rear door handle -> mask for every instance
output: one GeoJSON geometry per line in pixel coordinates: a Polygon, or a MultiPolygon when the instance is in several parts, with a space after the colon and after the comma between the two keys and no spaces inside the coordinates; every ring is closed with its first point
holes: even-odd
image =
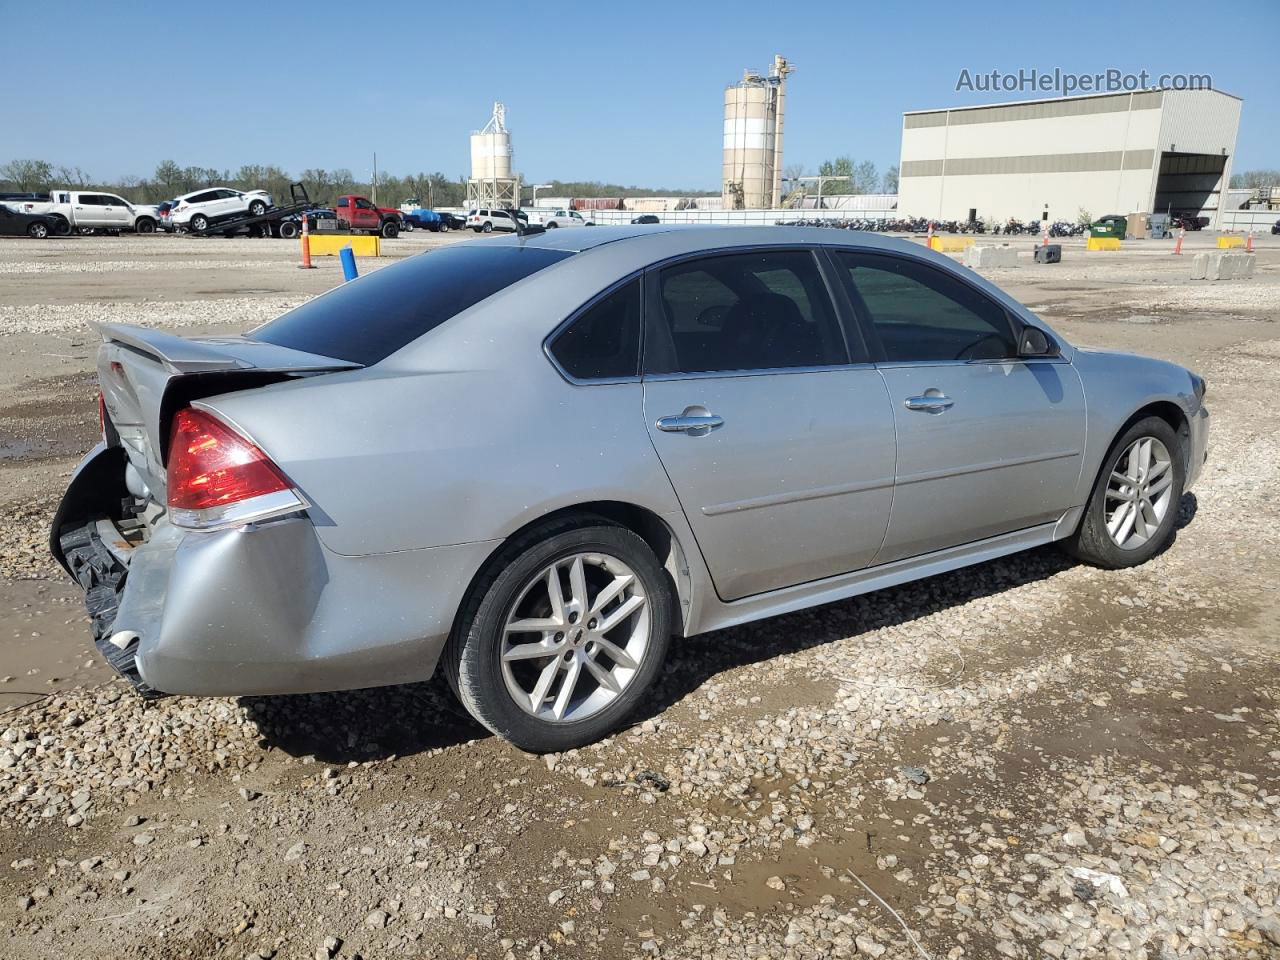
{"type": "Polygon", "coordinates": [[[657,420],[656,425],[659,430],[665,432],[685,432],[694,435],[702,435],[723,425],[724,421],[720,416],[712,414],[705,415],[684,415],[663,417],[657,420]]]}
{"type": "Polygon", "coordinates": [[[915,411],[921,411],[936,414],[942,413],[954,405],[954,401],[944,395],[937,394],[908,397],[904,402],[907,409],[915,411]]]}

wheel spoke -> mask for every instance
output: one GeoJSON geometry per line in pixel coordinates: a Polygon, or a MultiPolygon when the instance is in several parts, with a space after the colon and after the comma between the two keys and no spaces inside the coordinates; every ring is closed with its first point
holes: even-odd
{"type": "Polygon", "coordinates": [[[547,590],[551,608],[552,617],[562,624],[565,618],[564,601],[558,565],[553,564],[547,573],[546,580],[547,590]]]}
{"type": "Polygon", "coordinates": [[[505,626],[506,633],[548,632],[562,627],[562,621],[557,619],[541,618],[529,618],[512,621],[505,626]]]}
{"type": "Polygon", "coordinates": [[[584,666],[602,687],[615,694],[621,692],[621,687],[611,671],[596,661],[588,654],[583,661],[584,666]]]}
{"type": "Polygon", "coordinates": [[[1126,487],[1130,486],[1132,481],[1130,477],[1117,471],[1112,471],[1111,475],[1111,479],[1114,484],[1118,484],[1122,487],[1126,487]]]}
{"type": "Polygon", "coordinates": [[[612,659],[617,666],[627,669],[636,669],[639,665],[628,653],[616,644],[601,637],[596,637],[593,641],[612,659]]]}
{"type": "Polygon", "coordinates": [[[1173,477],[1172,473],[1167,473],[1154,483],[1149,484],[1147,491],[1147,497],[1153,498],[1167,489],[1172,485],[1173,477]]]}
{"type": "Polygon", "coordinates": [[[562,661],[557,657],[548,663],[540,675],[533,691],[529,696],[531,709],[536,715],[540,710],[548,695],[551,685],[560,671],[562,661]]]}
{"type": "Polygon", "coordinates": [[[557,655],[559,644],[549,638],[535,643],[520,644],[507,649],[502,655],[502,659],[509,662],[540,658],[557,655]]]}
{"type": "Polygon", "coordinates": [[[612,582],[598,593],[590,609],[590,614],[595,615],[601,613],[605,607],[623,591],[634,582],[634,575],[617,575],[612,582]]]}
{"type": "Polygon", "coordinates": [[[1149,482],[1165,473],[1171,465],[1171,461],[1167,460],[1157,460],[1148,472],[1146,480],[1149,482]]]}
{"type": "Polygon", "coordinates": [[[1145,515],[1141,504],[1137,504],[1133,511],[1133,530],[1134,534],[1145,539],[1149,536],[1145,515]]]}
{"type": "Polygon", "coordinates": [[[571,599],[577,606],[580,613],[584,613],[590,608],[587,593],[583,556],[579,555],[573,558],[570,567],[570,577],[571,599]]]}
{"type": "Polygon", "coordinates": [[[645,597],[641,595],[633,595],[612,611],[605,619],[601,621],[597,629],[597,634],[605,634],[617,626],[638,609],[644,605],[645,597]]]}
{"type": "Polygon", "coordinates": [[[1131,500],[1127,500],[1122,505],[1116,508],[1107,524],[1108,531],[1114,537],[1118,537],[1118,533],[1122,525],[1125,521],[1128,515],[1134,508],[1131,500]]]}
{"type": "Polygon", "coordinates": [[[559,690],[552,707],[553,716],[558,720],[563,719],[581,673],[582,661],[581,657],[576,657],[567,664],[561,681],[559,690]]]}

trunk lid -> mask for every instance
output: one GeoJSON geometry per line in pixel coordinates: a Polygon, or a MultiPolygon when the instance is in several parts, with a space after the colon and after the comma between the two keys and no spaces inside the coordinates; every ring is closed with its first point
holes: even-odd
{"type": "Polygon", "coordinates": [[[106,324],[98,325],[104,341],[98,356],[98,374],[106,410],[109,443],[114,432],[131,465],[141,476],[151,494],[163,504],[165,497],[165,463],[169,426],[174,412],[196,399],[286,379],[361,367],[358,363],[318,355],[238,336],[186,338],[134,325],[106,324]]]}

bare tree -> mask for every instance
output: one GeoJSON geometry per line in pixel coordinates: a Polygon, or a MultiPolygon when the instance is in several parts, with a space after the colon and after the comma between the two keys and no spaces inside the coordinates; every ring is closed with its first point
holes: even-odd
{"type": "Polygon", "coordinates": [[[881,189],[883,193],[890,194],[897,194],[899,190],[899,168],[896,164],[890,166],[886,171],[883,177],[881,189]]]}
{"type": "Polygon", "coordinates": [[[852,181],[852,192],[856,194],[868,194],[873,193],[877,190],[880,180],[875,163],[869,160],[860,162],[854,167],[852,181]]]}
{"type": "Polygon", "coordinates": [[[0,167],[0,180],[8,181],[18,192],[44,191],[48,189],[53,178],[53,166],[44,160],[14,160],[0,167]]]}

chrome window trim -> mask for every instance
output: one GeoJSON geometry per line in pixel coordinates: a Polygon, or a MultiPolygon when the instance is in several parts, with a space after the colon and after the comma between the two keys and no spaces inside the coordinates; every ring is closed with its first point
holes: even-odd
{"type": "Polygon", "coordinates": [[[908,369],[925,367],[929,368],[1020,363],[1020,364],[1039,363],[1070,364],[1069,360],[1060,355],[1051,357],[1013,357],[993,359],[954,360],[887,361],[880,361],[873,364],[879,369],[908,369]]]}
{"type": "Polygon", "coordinates": [[[735,379],[747,377],[840,372],[855,370],[872,370],[876,368],[875,363],[865,362],[815,366],[783,367],[760,369],[649,374],[645,374],[640,378],[645,382],[663,382],[683,380],[726,379],[735,379]]]}

